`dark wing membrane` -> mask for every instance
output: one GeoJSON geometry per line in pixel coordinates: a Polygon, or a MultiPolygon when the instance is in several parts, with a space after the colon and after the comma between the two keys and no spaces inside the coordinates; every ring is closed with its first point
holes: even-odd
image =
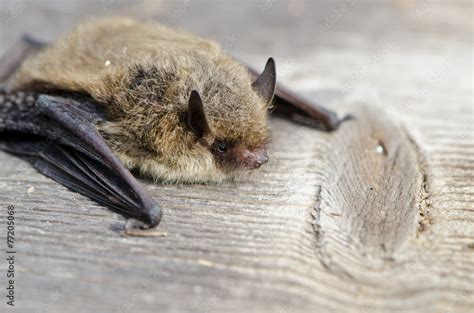
{"type": "Polygon", "coordinates": [[[103,138],[96,129],[95,123],[103,119],[104,115],[99,106],[92,102],[84,100],[79,102],[64,98],[19,92],[10,93],[4,91],[0,93],[0,149],[26,159],[40,172],[72,190],[86,196],[128,218],[133,218],[143,222],[145,227],[157,226],[161,218],[161,209],[143,189],[131,174],[122,164],[107,145],[103,138]]]}
{"type": "MultiPolygon", "coordinates": [[[[324,108],[320,105],[316,103],[308,101],[304,99],[278,84],[277,84],[275,89],[274,100],[275,108],[274,112],[282,115],[295,121],[326,131],[332,131],[337,129],[342,122],[353,117],[349,115],[341,119],[337,117],[335,113],[324,108]]],[[[258,78],[259,73],[248,65],[247,67],[254,81],[258,78]]]]}

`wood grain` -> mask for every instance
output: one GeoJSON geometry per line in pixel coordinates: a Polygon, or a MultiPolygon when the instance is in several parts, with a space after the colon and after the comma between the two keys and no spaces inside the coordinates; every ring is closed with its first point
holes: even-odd
{"type": "MultiPolygon", "coordinates": [[[[161,185],[141,180],[164,208],[163,230],[168,236],[156,238],[125,237],[121,233],[124,221],[111,212],[41,176],[26,163],[0,152],[0,206],[14,205],[17,213],[17,307],[16,312],[263,312],[469,312],[474,305],[474,115],[472,103],[472,32],[470,2],[365,1],[270,1],[233,3],[200,1],[165,3],[161,6],[145,1],[128,6],[127,1],[80,4],[80,0],[61,3],[50,0],[30,4],[1,28],[1,53],[12,39],[27,31],[49,41],[78,21],[94,14],[114,14],[126,11],[141,18],[151,17],[220,41],[226,49],[259,68],[270,54],[280,67],[279,80],[305,96],[340,112],[356,114],[357,120],[345,123],[336,133],[324,133],[275,117],[271,119],[273,138],[269,164],[249,177],[219,185],[161,185]]],[[[2,16],[8,16],[15,2],[2,0],[2,16]]],[[[0,232],[5,234],[5,214],[0,215],[0,232]]],[[[0,276],[4,277],[4,262],[0,262],[0,276]]]]}
{"type": "Polygon", "coordinates": [[[371,255],[378,258],[391,259],[397,249],[405,243],[414,233],[417,227],[417,217],[423,189],[422,180],[422,173],[418,162],[415,144],[411,142],[401,126],[395,124],[384,112],[361,104],[355,122],[349,122],[344,131],[336,133],[330,149],[321,159],[325,174],[320,196],[322,200],[319,207],[315,211],[316,219],[319,226],[319,241],[326,243],[325,248],[331,250],[356,249],[360,255],[371,255]],[[326,237],[336,236],[333,240],[326,237]]]}

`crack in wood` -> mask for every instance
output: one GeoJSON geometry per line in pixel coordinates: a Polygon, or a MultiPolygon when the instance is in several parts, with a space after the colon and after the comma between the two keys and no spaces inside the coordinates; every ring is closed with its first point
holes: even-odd
{"type": "Polygon", "coordinates": [[[429,195],[428,166],[423,152],[420,147],[415,140],[415,139],[410,136],[407,130],[403,129],[403,130],[414,150],[416,151],[418,164],[422,175],[422,181],[420,189],[419,201],[418,206],[419,213],[418,220],[418,226],[416,236],[419,237],[422,233],[427,231],[434,221],[430,209],[431,203],[430,205],[429,195]]]}

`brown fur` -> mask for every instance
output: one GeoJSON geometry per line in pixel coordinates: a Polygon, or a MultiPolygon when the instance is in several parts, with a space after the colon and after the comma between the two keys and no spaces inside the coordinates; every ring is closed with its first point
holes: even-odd
{"type": "Polygon", "coordinates": [[[250,77],[246,69],[223,52],[216,43],[184,33],[172,30],[157,24],[147,24],[121,18],[108,18],[94,21],[81,25],[64,38],[25,61],[14,79],[14,88],[58,89],[88,94],[106,107],[110,120],[97,126],[111,146],[128,168],[136,168],[156,179],[181,182],[197,182],[220,181],[238,173],[243,169],[237,165],[229,166],[218,162],[208,146],[197,140],[185,121],[188,100],[192,89],[199,91],[203,100],[205,112],[214,135],[207,140],[222,139],[240,146],[253,148],[264,147],[268,137],[267,120],[267,105],[252,88],[250,77]]]}

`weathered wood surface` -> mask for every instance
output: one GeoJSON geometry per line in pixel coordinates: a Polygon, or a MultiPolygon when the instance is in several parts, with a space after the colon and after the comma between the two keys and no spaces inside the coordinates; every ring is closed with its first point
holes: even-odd
{"type": "MultiPolygon", "coordinates": [[[[353,112],[358,119],[347,123],[336,133],[326,134],[274,117],[271,122],[274,135],[270,163],[249,178],[221,185],[201,186],[158,185],[143,181],[151,194],[163,204],[165,215],[161,226],[169,235],[161,238],[122,237],[119,231],[125,222],[111,212],[41,176],[26,163],[0,152],[0,207],[16,206],[17,312],[311,312],[338,311],[371,312],[405,311],[422,312],[468,312],[474,305],[474,133],[472,90],[472,2],[428,1],[282,1],[226,2],[178,1],[174,3],[107,1],[94,3],[42,1],[37,3],[1,0],[1,52],[24,31],[49,40],[89,15],[123,13],[160,20],[218,40],[227,50],[261,68],[267,56],[273,55],[280,64],[279,77],[294,89],[342,113],[353,112]],[[20,3],[25,3],[19,10],[10,11],[20,3]]],[[[6,262],[0,262],[2,287],[5,283],[6,262]]],[[[5,215],[1,215],[0,232],[6,232],[5,215]]]]}

